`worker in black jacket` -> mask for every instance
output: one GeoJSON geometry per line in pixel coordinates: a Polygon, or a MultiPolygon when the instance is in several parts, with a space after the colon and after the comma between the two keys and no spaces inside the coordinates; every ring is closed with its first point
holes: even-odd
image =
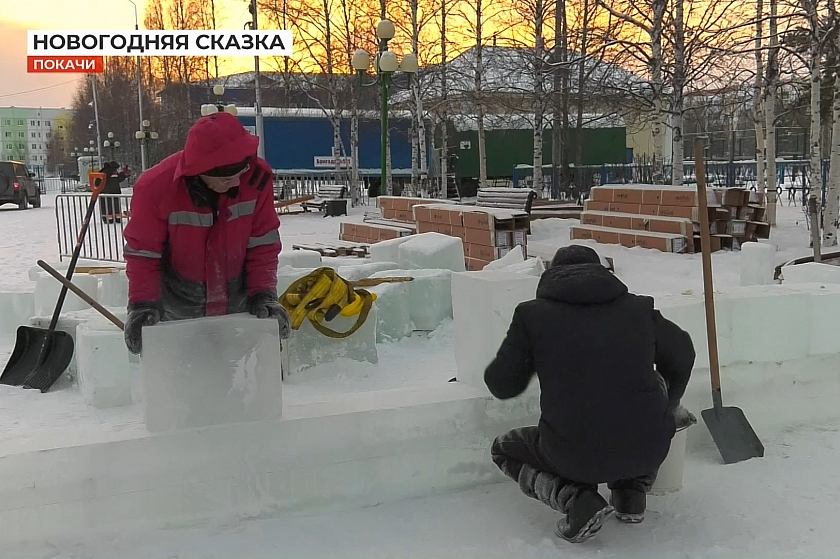
{"type": "Polygon", "coordinates": [[[694,364],[695,352],[690,336],[654,308],[653,298],[628,293],[628,288],[603,265],[596,251],[579,244],[561,248],[540,280],[535,299],[520,304],[515,311],[506,338],[485,373],[485,382],[494,397],[507,400],[523,393],[536,372],[541,390],[541,417],[538,426],[515,429],[497,438],[492,445],[492,460],[507,475],[518,482],[523,492],[566,515],[557,525],[557,536],[575,543],[591,538],[600,528],[605,516],[614,510],[619,521],[642,522],[647,496],[677,428],[696,423],[696,418],[680,405],[694,364]],[[611,507],[597,491],[598,483],[607,483],[611,491],[611,507]]]}

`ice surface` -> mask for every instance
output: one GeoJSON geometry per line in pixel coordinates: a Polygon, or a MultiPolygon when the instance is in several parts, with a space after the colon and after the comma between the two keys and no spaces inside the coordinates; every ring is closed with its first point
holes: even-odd
{"type": "MultiPolygon", "coordinates": [[[[100,328],[109,328],[119,331],[119,329],[95,310],[89,308],[81,311],[62,311],[57,322],[56,329],[70,334],[76,344],[76,332],[79,325],[86,324],[93,324],[100,328]]],[[[52,319],[52,309],[49,315],[33,316],[29,321],[30,326],[47,329],[52,319]]],[[[66,372],[70,375],[71,379],[75,379],[77,374],[77,363],[78,351],[74,352],[66,372]]],[[[124,323],[126,319],[126,307],[119,308],[111,307],[107,309],[124,323]]]]}
{"type": "Polygon", "coordinates": [[[375,262],[399,262],[399,247],[406,242],[415,236],[407,236],[383,241],[372,244],[369,248],[370,259],[375,262]]]}
{"type": "Polygon", "coordinates": [[[278,297],[283,295],[288,288],[297,280],[313,272],[316,268],[294,268],[287,266],[278,269],[277,284],[277,289],[278,297]]]}
{"type": "Polygon", "coordinates": [[[840,284],[840,266],[836,266],[828,264],[812,262],[784,266],[782,269],[782,277],[783,285],[788,284],[819,282],[840,284]]]}
{"type": "Polygon", "coordinates": [[[92,321],[78,325],[76,329],[76,345],[75,349],[77,370],[80,389],[87,403],[96,408],[106,408],[132,405],[132,379],[139,379],[139,366],[130,362],[123,332],[111,324],[107,326],[92,321]]]}
{"type": "Polygon", "coordinates": [[[377,327],[376,338],[378,343],[395,341],[411,335],[412,331],[412,325],[410,313],[409,294],[409,286],[405,283],[390,283],[365,289],[378,296],[374,304],[377,310],[377,327]]]}
{"type": "Polygon", "coordinates": [[[525,259],[524,254],[524,250],[521,246],[517,245],[501,258],[491,262],[484,267],[482,271],[489,271],[502,269],[506,267],[524,262],[525,259]]]}
{"type": "Polygon", "coordinates": [[[342,266],[337,269],[337,273],[343,278],[349,281],[356,281],[368,278],[373,274],[380,271],[399,269],[399,265],[395,262],[367,262],[363,261],[359,264],[342,266]]]}
{"type": "MultiPolygon", "coordinates": [[[[655,305],[664,317],[674,322],[689,334],[692,340],[696,354],[695,361],[695,368],[704,368],[709,367],[709,356],[704,299],[703,292],[655,298],[655,305]]],[[[716,321],[717,344],[719,364],[724,367],[732,362],[733,343],[732,312],[732,303],[730,298],[720,293],[715,293],[714,298],[716,321]]]]}
{"type": "Polygon", "coordinates": [[[30,320],[34,315],[34,290],[31,288],[20,287],[16,291],[6,287],[3,292],[0,292],[0,338],[6,337],[13,339],[19,326],[28,325],[30,320]]]}
{"type": "Polygon", "coordinates": [[[278,268],[289,266],[293,268],[316,268],[321,266],[321,254],[315,251],[305,250],[296,250],[284,248],[279,255],[278,260],[278,268]]]}
{"type": "Polygon", "coordinates": [[[143,329],[143,352],[141,358],[145,419],[148,431],[169,431],[218,424],[279,418],[282,412],[279,328],[276,321],[241,314],[161,323],[143,329]]]}
{"type": "Polygon", "coordinates": [[[510,265],[502,269],[502,271],[519,274],[537,276],[537,277],[541,276],[546,269],[544,264],[541,258],[531,258],[519,263],[510,265]]]}
{"type": "Polygon", "coordinates": [[[452,279],[452,298],[455,328],[456,360],[458,367],[458,381],[486,391],[483,372],[495,356],[507,332],[516,307],[519,303],[535,298],[539,277],[518,274],[502,271],[454,273],[452,279]]]}
{"type": "MultiPolygon", "coordinates": [[[[35,315],[44,315],[53,313],[63,286],[60,282],[45,271],[40,271],[37,277],[34,295],[35,315]]],[[[72,282],[90,296],[96,298],[98,291],[98,285],[97,276],[86,274],[74,274],[72,282]]],[[[68,290],[62,307],[62,311],[77,311],[92,308],[71,291],[68,290]]]]}
{"type": "Polygon", "coordinates": [[[807,350],[809,355],[814,356],[833,354],[840,354],[840,337],[837,332],[837,318],[840,314],[840,285],[828,282],[820,283],[788,283],[782,284],[790,290],[808,295],[810,303],[807,309],[808,323],[802,324],[787,323],[791,329],[795,328],[808,330],[810,343],[803,350],[807,350]]]}
{"type": "Polygon", "coordinates": [[[775,264],[776,252],[775,246],[768,244],[756,242],[748,242],[741,245],[741,261],[740,278],[742,286],[757,285],[768,285],[774,283],[775,264]]]}
{"type": "Polygon", "coordinates": [[[424,331],[433,331],[445,320],[452,317],[452,272],[448,270],[430,270],[390,270],[373,274],[371,278],[394,277],[410,277],[415,278],[408,285],[409,310],[414,329],[424,331]]]}
{"type": "MultiPolygon", "coordinates": [[[[284,365],[284,374],[286,378],[296,375],[314,366],[332,362],[344,358],[374,364],[378,363],[378,355],[376,345],[377,333],[378,310],[375,302],[363,325],[355,332],[346,338],[336,339],[323,335],[314,328],[307,317],[298,330],[293,330],[291,338],[284,341],[283,361],[284,365]]],[[[329,322],[325,321],[323,325],[331,330],[341,333],[346,332],[357,322],[359,316],[343,317],[339,315],[329,322]]]]}
{"type": "Polygon", "coordinates": [[[97,275],[99,282],[97,301],[104,306],[125,307],[128,302],[128,282],[126,272],[122,270],[114,273],[97,275]]]}
{"type": "Polygon", "coordinates": [[[404,269],[443,269],[458,272],[465,272],[465,263],[463,242],[460,238],[433,232],[409,236],[409,240],[399,246],[399,264],[404,269]]]}
{"type": "Polygon", "coordinates": [[[776,362],[804,357],[810,345],[811,320],[809,314],[811,303],[808,294],[779,285],[731,288],[723,291],[731,303],[731,320],[733,336],[737,335],[738,343],[733,345],[733,362],[776,362]],[[780,324],[788,326],[780,329],[780,324]]]}

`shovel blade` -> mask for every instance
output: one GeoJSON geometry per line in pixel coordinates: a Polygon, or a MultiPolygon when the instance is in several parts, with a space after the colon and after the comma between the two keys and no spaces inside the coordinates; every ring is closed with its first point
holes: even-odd
{"type": "Polygon", "coordinates": [[[723,459],[725,464],[731,464],[757,457],[764,457],[764,447],[741,409],[736,407],[723,407],[704,410],[700,413],[723,459]]]}
{"type": "Polygon", "coordinates": [[[4,384],[40,390],[45,393],[64,372],[71,362],[74,350],[73,338],[66,332],[26,326],[20,326],[17,331],[15,347],[9,361],[0,378],[0,384],[4,384]]]}

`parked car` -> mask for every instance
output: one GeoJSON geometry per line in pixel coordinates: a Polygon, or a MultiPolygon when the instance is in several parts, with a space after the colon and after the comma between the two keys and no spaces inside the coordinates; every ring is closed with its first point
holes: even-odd
{"type": "Polygon", "coordinates": [[[41,196],[39,186],[33,178],[34,174],[29,172],[23,163],[12,161],[0,161],[0,204],[14,203],[21,209],[26,209],[30,206],[37,208],[41,206],[41,196]]]}

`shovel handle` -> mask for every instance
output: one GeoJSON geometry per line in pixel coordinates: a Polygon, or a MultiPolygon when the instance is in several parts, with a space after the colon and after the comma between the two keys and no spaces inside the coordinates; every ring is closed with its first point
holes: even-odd
{"type": "Polygon", "coordinates": [[[83,300],[90,305],[106,318],[122,330],[124,330],[124,324],[116,317],[95,300],[84,292],[84,291],[61,275],[42,260],[38,260],[37,264],[61,283],[68,289],[72,291],[83,300]]]}
{"type": "Polygon", "coordinates": [[[720,394],[721,390],[715,316],[712,272],[710,231],[707,198],[705,169],[703,157],[704,153],[703,144],[701,138],[696,138],[694,143],[695,155],[695,173],[697,181],[697,191],[700,214],[702,264],[704,284],[705,309],[712,390],[713,400],[716,408],[720,406],[721,401],[720,394]]]}
{"type": "Polygon", "coordinates": [[[384,278],[370,278],[349,282],[355,287],[371,287],[386,283],[397,283],[413,281],[414,278],[408,277],[388,277],[384,278]]]}

